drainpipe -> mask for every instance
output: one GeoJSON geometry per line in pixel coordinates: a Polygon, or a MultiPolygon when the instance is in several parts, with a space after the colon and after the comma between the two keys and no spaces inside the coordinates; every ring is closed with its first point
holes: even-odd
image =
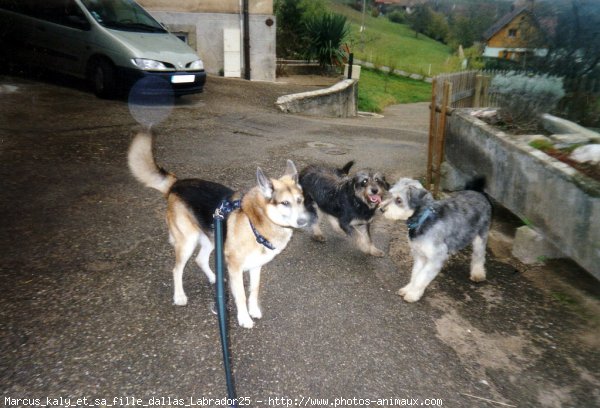
{"type": "Polygon", "coordinates": [[[244,77],[247,81],[251,79],[250,54],[250,43],[249,20],[249,0],[243,0],[243,42],[244,64],[244,68],[245,70],[244,77]]]}
{"type": "MultiPolygon", "coordinates": [[[[239,38],[240,44],[244,44],[244,13],[243,0],[239,0],[239,38]]],[[[243,48],[240,48],[239,62],[240,64],[240,77],[242,77],[242,73],[244,72],[244,59],[243,54],[244,56],[243,48]]]]}

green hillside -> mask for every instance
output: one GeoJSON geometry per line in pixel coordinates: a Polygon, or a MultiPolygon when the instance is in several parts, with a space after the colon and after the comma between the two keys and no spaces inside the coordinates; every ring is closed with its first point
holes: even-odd
{"type": "Polygon", "coordinates": [[[453,70],[451,61],[452,49],[447,46],[422,35],[416,38],[414,33],[407,25],[393,23],[384,17],[372,17],[369,12],[365,13],[365,32],[359,33],[362,20],[362,13],[344,4],[342,0],[327,0],[331,11],[346,16],[351,25],[350,51],[354,53],[355,58],[373,63],[377,66],[389,66],[412,73],[416,73],[429,76],[444,72],[453,70]]]}
{"type": "Polygon", "coordinates": [[[431,100],[431,84],[423,81],[419,81],[408,78],[393,75],[389,76],[380,71],[365,69],[361,69],[360,79],[358,86],[358,107],[359,111],[377,112],[382,112],[385,107],[390,105],[407,103],[424,102],[431,100]]]}

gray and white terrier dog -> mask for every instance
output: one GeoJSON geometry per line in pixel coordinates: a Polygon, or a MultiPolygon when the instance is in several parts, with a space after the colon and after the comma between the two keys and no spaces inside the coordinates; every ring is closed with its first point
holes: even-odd
{"type": "Polygon", "coordinates": [[[437,275],[449,257],[469,245],[473,245],[470,273],[470,279],[476,282],[485,281],[487,272],[484,267],[488,234],[491,222],[491,205],[488,199],[483,193],[484,179],[477,179],[467,185],[467,191],[461,191],[448,198],[437,201],[417,180],[402,178],[389,190],[391,197],[383,202],[380,208],[386,218],[396,220],[407,220],[410,247],[414,262],[409,283],[397,292],[408,302],[416,302],[421,298],[427,286],[437,275]]]}

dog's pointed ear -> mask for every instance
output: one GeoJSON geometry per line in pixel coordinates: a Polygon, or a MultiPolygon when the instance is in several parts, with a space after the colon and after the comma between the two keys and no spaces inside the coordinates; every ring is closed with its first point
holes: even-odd
{"type": "Polygon", "coordinates": [[[408,202],[410,208],[415,208],[427,201],[431,200],[433,198],[430,193],[430,192],[425,189],[410,185],[408,188],[407,196],[408,202]]]}
{"type": "Polygon", "coordinates": [[[382,185],[383,185],[385,189],[389,191],[389,190],[391,187],[391,185],[387,181],[384,175],[383,177],[382,175],[381,179],[382,185]]]}
{"type": "Polygon", "coordinates": [[[340,170],[342,173],[348,175],[351,168],[354,164],[355,163],[354,160],[352,160],[345,164],[340,170]]]}
{"type": "Polygon", "coordinates": [[[271,181],[264,173],[260,167],[257,167],[257,179],[258,185],[264,197],[268,199],[271,199],[273,192],[273,185],[271,181]]]}
{"type": "Polygon", "coordinates": [[[286,170],[284,174],[285,175],[289,176],[293,179],[295,183],[298,183],[298,172],[296,167],[292,160],[288,159],[286,165],[286,170]]]}

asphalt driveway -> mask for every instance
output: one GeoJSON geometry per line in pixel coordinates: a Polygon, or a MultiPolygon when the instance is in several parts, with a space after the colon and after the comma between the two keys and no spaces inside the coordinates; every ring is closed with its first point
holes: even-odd
{"type": "MultiPolygon", "coordinates": [[[[0,76],[0,215],[3,222],[0,237],[0,389],[4,406],[218,406],[226,394],[216,318],[210,311],[214,292],[196,266],[190,262],[183,281],[190,301],[185,308],[172,305],[173,250],[168,243],[164,218],[165,202],[158,192],[143,187],[129,175],[125,158],[131,131],[141,122],[153,122],[158,133],[156,155],[161,164],[181,177],[201,177],[244,189],[254,184],[257,164],[274,177],[283,172],[288,157],[300,168],[310,163],[341,165],[353,158],[358,166],[382,169],[391,181],[401,176],[422,176],[425,171],[427,104],[394,106],[380,118],[328,119],[286,115],[274,109],[277,96],[315,88],[309,84],[261,83],[210,77],[204,94],[180,98],[167,107],[129,106],[127,102],[98,100],[75,82],[0,76]]],[[[489,281],[477,285],[468,280],[469,252],[455,256],[417,304],[405,304],[395,292],[407,282],[411,264],[404,226],[377,219],[374,234],[375,244],[388,254],[382,258],[367,257],[326,226],[327,244],[313,242],[305,231],[297,231],[287,249],[264,269],[261,297],[264,318],[250,330],[231,325],[232,356],[239,401],[254,406],[382,406],[509,407],[600,407],[600,284],[569,261],[554,261],[544,266],[524,266],[510,256],[509,245],[514,221],[500,212],[496,219],[487,262],[489,281]]]]}

